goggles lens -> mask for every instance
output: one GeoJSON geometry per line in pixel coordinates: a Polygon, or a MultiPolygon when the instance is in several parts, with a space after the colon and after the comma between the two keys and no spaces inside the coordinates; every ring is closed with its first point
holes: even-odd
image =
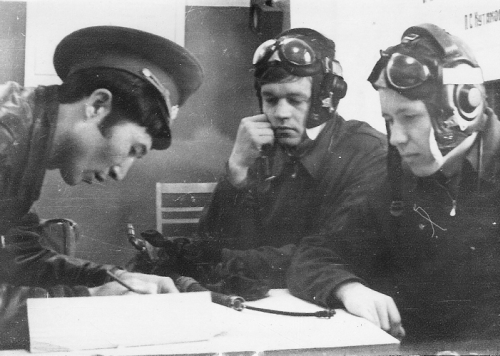
{"type": "Polygon", "coordinates": [[[299,67],[306,67],[315,64],[316,60],[316,56],[313,49],[304,41],[296,38],[286,38],[282,40],[274,40],[274,39],[266,41],[260,45],[254,53],[253,62],[254,65],[261,65],[271,60],[276,60],[299,67]]]}
{"type": "Polygon", "coordinates": [[[389,60],[386,68],[387,78],[391,85],[396,88],[401,90],[414,88],[420,85],[430,78],[431,74],[429,68],[416,59],[412,57],[398,53],[394,53],[389,60]]]}
{"type": "Polygon", "coordinates": [[[312,65],[316,58],[315,53],[309,45],[303,41],[298,39],[285,39],[282,43],[280,48],[284,58],[295,65],[300,66],[305,66],[312,65]]]}

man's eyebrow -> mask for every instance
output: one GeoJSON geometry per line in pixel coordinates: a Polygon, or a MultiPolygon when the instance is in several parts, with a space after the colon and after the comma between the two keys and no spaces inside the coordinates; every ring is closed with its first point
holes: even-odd
{"type": "Polygon", "coordinates": [[[397,109],[395,113],[396,114],[414,113],[416,113],[414,109],[406,107],[402,107],[402,108],[397,109]]]}
{"type": "Polygon", "coordinates": [[[264,95],[275,95],[274,92],[275,91],[267,90],[261,90],[261,94],[264,95]]]}
{"type": "MultiPolygon", "coordinates": [[[[302,98],[306,98],[308,97],[307,94],[299,92],[290,92],[283,96],[287,97],[302,98]]],[[[280,95],[276,95],[274,92],[268,91],[262,91],[261,94],[263,96],[271,96],[273,97],[278,96],[280,95]]]]}

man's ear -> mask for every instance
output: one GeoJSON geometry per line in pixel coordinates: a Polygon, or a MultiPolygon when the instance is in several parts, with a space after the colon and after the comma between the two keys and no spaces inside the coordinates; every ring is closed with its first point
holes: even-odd
{"type": "Polygon", "coordinates": [[[100,88],[91,93],[89,97],[86,99],[85,106],[85,113],[86,119],[98,119],[99,121],[105,117],[111,112],[112,106],[112,93],[108,89],[100,88]]]}

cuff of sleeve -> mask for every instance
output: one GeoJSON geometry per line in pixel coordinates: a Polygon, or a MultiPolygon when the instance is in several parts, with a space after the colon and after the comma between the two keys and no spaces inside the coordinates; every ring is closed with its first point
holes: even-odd
{"type": "Polygon", "coordinates": [[[329,294],[327,301],[327,305],[334,308],[338,308],[339,305],[342,309],[344,307],[343,303],[336,297],[336,293],[339,288],[343,285],[348,283],[357,282],[361,284],[366,285],[365,281],[358,277],[352,276],[354,277],[347,278],[345,279],[341,282],[336,285],[329,294]]]}
{"type": "Polygon", "coordinates": [[[225,165],[225,172],[220,183],[228,187],[225,189],[229,189],[230,188],[236,192],[244,188],[244,186],[240,185],[236,186],[238,185],[233,184],[229,170],[229,162],[227,161],[225,165]]]}
{"type": "Polygon", "coordinates": [[[44,292],[42,296],[39,292],[35,296],[39,298],[42,297],[46,298],[67,297],[83,297],[90,296],[90,293],[87,287],[83,286],[73,286],[58,285],[51,287],[46,290],[45,289],[37,288],[44,292]]]}
{"type": "Polygon", "coordinates": [[[287,273],[287,285],[292,295],[325,307],[336,308],[344,308],[343,304],[336,296],[337,289],[345,283],[352,282],[357,282],[365,284],[363,280],[349,272],[344,270],[336,269],[338,270],[327,270],[319,276],[314,277],[310,279],[306,278],[298,278],[296,274],[287,273]]]}
{"type": "Polygon", "coordinates": [[[113,274],[118,275],[124,272],[125,272],[127,271],[120,267],[113,266],[113,267],[108,270],[113,274]]]}
{"type": "Polygon", "coordinates": [[[83,286],[75,286],[73,289],[75,298],[76,297],[89,297],[90,295],[89,289],[87,287],[83,286]]]}
{"type": "Polygon", "coordinates": [[[28,294],[29,298],[47,298],[49,297],[49,293],[46,289],[38,287],[34,287],[29,289],[29,293],[28,294]]]}
{"type": "Polygon", "coordinates": [[[237,187],[232,184],[225,175],[219,182],[216,189],[215,195],[219,191],[223,193],[223,199],[229,207],[233,206],[236,207],[241,203],[241,199],[244,199],[251,190],[251,186],[241,187],[237,187]]]}
{"type": "Polygon", "coordinates": [[[236,184],[232,181],[230,172],[229,167],[229,161],[226,161],[225,168],[225,173],[223,177],[223,181],[226,181],[228,185],[232,187],[234,190],[239,191],[244,191],[248,190],[251,185],[251,180],[248,175],[245,180],[238,184],[236,184]]]}

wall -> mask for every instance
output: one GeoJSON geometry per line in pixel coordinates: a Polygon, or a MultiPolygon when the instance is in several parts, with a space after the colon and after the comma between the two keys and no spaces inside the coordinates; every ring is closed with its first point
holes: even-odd
{"type": "Polygon", "coordinates": [[[59,84],[60,81],[55,72],[52,62],[52,57],[56,46],[64,36],[83,27],[101,25],[125,26],[139,29],[157,34],[172,40],[181,45],[184,45],[184,13],[185,5],[184,0],[149,0],[145,1],[137,0],[70,0],[41,0],[41,1],[27,1],[26,42],[26,71],[25,86],[59,84]]]}
{"type": "Polygon", "coordinates": [[[26,4],[21,2],[2,1],[0,5],[0,83],[10,80],[22,83],[24,79],[25,41],[26,8],[26,4]]]}
{"type": "Polygon", "coordinates": [[[464,39],[470,45],[483,69],[485,80],[500,79],[500,67],[498,63],[500,56],[500,42],[497,37],[500,32],[500,0],[494,0],[315,0],[313,7],[308,0],[291,0],[291,27],[307,26],[316,29],[334,40],[337,45],[337,56],[344,69],[344,76],[349,86],[347,95],[339,104],[339,112],[347,119],[363,119],[381,131],[385,131],[384,123],[381,117],[377,94],[366,80],[379,57],[379,50],[398,43],[404,30],[411,26],[426,22],[433,23],[464,39]],[[492,22],[486,23],[487,13],[496,14],[497,17],[492,22]],[[467,24],[465,20],[466,15],[469,20],[467,24]]]}

